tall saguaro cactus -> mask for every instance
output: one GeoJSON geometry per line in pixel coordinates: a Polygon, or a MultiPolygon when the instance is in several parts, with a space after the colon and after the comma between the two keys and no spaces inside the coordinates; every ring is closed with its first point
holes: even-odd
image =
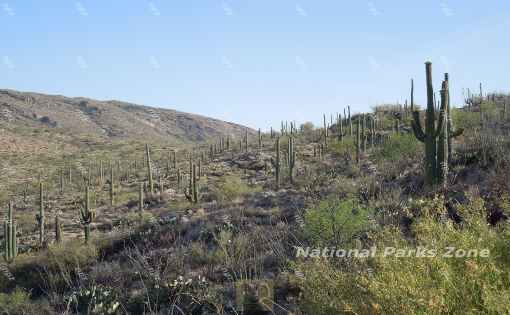
{"type": "Polygon", "coordinates": [[[190,157],[190,167],[189,182],[189,186],[187,190],[185,190],[185,195],[188,200],[192,203],[198,203],[198,197],[197,180],[197,176],[196,165],[192,161],[190,157]]]}
{"type": "Polygon", "coordinates": [[[149,188],[150,193],[153,194],[154,192],[154,186],[153,179],[151,162],[149,145],[147,143],[146,145],[146,159],[148,176],[149,188]]]}
{"type": "Polygon", "coordinates": [[[55,242],[57,243],[61,243],[62,239],[62,224],[60,221],[60,217],[58,213],[55,216],[55,242]]]}
{"type": "MultiPolygon", "coordinates": [[[[447,130],[444,132],[446,109],[448,103],[447,96],[447,84],[443,83],[443,90],[441,94],[442,100],[439,119],[437,122],[437,127],[435,121],[434,94],[432,82],[432,62],[426,62],[427,105],[425,123],[425,130],[424,132],[421,124],[419,111],[415,110],[413,113],[413,120],[412,125],[414,134],[418,140],[425,143],[425,183],[430,186],[437,184],[441,178],[445,176],[444,172],[439,170],[440,165],[444,160],[444,154],[448,155],[448,150],[444,151],[444,145],[448,145],[441,142],[440,151],[440,155],[438,158],[438,147],[437,147],[439,136],[443,133],[447,135],[447,130]]],[[[412,102],[414,101],[412,96],[412,102]]]]}
{"type": "Polygon", "coordinates": [[[451,163],[451,161],[453,154],[453,148],[452,139],[462,135],[463,131],[465,131],[461,128],[457,129],[454,128],[453,120],[451,114],[451,106],[449,88],[449,76],[446,72],[444,81],[446,82],[447,98],[446,117],[447,115],[447,134],[448,134],[447,138],[448,150],[447,149],[448,155],[448,163],[451,163]]]}
{"type": "Polygon", "coordinates": [[[355,141],[356,149],[356,163],[359,164],[360,162],[361,149],[360,129],[360,120],[358,119],[356,123],[356,137],[355,141]]]}
{"type": "Polygon", "coordinates": [[[348,117],[349,131],[349,135],[352,136],[353,134],[353,130],[351,114],[350,106],[348,106],[348,117]]]}
{"type": "Polygon", "coordinates": [[[296,154],[294,146],[294,140],[292,136],[288,138],[288,158],[289,174],[289,178],[291,183],[293,183],[293,172],[295,165],[296,158],[296,154]]]}
{"type": "Polygon", "coordinates": [[[115,193],[114,176],[114,171],[112,167],[110,170],[110,205],[113,206],[115,205],[115,193]]]}
{"type": "Polygon", "coordinates": [[[143,219],[144,205],[144,183],[142,182],[140,182],[139,189],[139,202],[138,206],[140,221],[143,219]]]}
{"type": "Polygon", "coordinates": [[[281,169],[281,165],[280,146],[280,138],[279,135],[276,139],[275,145],[275,149],[276,153],[275,159],[271,158],[271,164],[272,162],[274,169],[275,167],[275,183],[276,189],[279,189],[280,185],[281,169]]]}
{"type": "Polygon", "coordinates": [[[90,234],[91,228],[90,226],[93,221],[95,217],[95,211],[91,209],[90,204],[90,190],[89,186],[86,186],[85,197],[83,205],[81,209],[80,210],[80,221],[84,228],[84,231],[85,243],[88,243],[90,238],[90,234]]]}
{"type": "Polygon", "coordinates": [[[17,245],[17,233],[16,224],[13,218],[13,209],[12,202],[9,203],[8,213],[6,218],[4,222],[4,259],[8,262],[12,262],[16,257],[18,252],[17,245]]]}
{"type": "Polygon", "coordinates": [[[40,182],[39,186],[39,212],[40,213],[36,214],[36,219],[38,223],[39,231],[39,243],[41,247],[44,245],[44,231],[45,219],[44,198],[44,193],[43,184],[44,183],[40,182]]]}
{"type": "Polygon", "coordinates": [[[262,137],[261,130],[259,127],[258,132],[258,149],[260,150],[262,147],[262,137]]]}

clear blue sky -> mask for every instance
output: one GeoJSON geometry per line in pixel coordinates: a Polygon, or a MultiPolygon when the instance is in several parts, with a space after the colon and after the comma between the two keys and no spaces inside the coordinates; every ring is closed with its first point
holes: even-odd
{"type": "Polygon", "coordinates": [[[251,0],[212,1],[208,0],[94,0],[70,1],[0,0],[0,88],[103,99],[115,99],[201,114],[258,127],[278,126],[281,119],[321,122],[322,113],[339,112],[348,104],[356,111],[367,110],[376,103],[402,101],[408,96],[409,78],[415,77],[417,101],[423,104],[425,93],[423,61],[430,60],[434,63],[435,86],[439,87],[443,71],[450,71],[454,101],[460,102],[463,86],[476,89],[480,80],[488,90],[506,90],[510,71],[510,44],[508,37],[510,26],[510,0],[405,1],[401,0],[359,1],[349,0],[251,0]]]}

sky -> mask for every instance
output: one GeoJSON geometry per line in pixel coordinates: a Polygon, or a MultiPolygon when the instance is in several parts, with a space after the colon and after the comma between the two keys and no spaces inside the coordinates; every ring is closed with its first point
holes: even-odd
{"type": "Polygon", "coordinates": [[[455,105],[461,105],[463,88],[477,89],[481,81],[485,91],[506,91],[510,69],[510,42],[507,38],[510,30],[510,1],[436,0],[382,0],[378,1],[330,0],[235,0],[227,1],[205,0],[84,0],[80,1],[0,0],[0,88],[109,100],[114,99],[204,115],[267,130],[270,126],[278,127],[281,120],[311,121],[319,125],[323,114],[341,112],[349,104],[354,112],[368,111],[376,104],[402,102],[409,97],[410,79],[414,78],[417,104],[425,104],[425,60],[433,62],[434,86],[438,89],[444,72],[449,72],[452,97],[455,105]]]}

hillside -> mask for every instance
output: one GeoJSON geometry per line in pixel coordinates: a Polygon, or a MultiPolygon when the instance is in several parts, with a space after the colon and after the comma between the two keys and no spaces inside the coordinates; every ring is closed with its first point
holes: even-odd
{"type": "MultiPolygon", "coordinates": [[[[53,134],[58,134],[62,136],[81,137],[104,140],[142,140],[161,141],[174,144],[184,144],[204,142],[223,136],[239,137],[244,134],[246,127],[202,116],[171,110],[138,105],[119,101],[101,101],[85,98],[73,98],[57,95],[49,95],[0,89],[0,124],[4,139],[1,150],[20,150],[28,141],[21,136],[33,130],[50,129],[53,134]]],[[[39,145],[34,141],[34,145],[39,145]]]]}
{"type": "MultiPolygon", "coordinates": [[[[509,120],[504,96],[470,97],[463,108],[450,107],[448,75],[442,83],[440,110],[435,108],[430,62],[426,64],[427,100],[426,112],[413,106],[384,105],[368,112],[336,117],[336,122],[317,129],[312,124],[284,127],[278,132],[218,139],[185,147],[158,142],[153,143],[115,136],[98,135],[89,146],[69,133],[53,133],[59,127],[56,118],[32,117],[32,123],[48,124],[25,141],[38,141],[47,150],[38,154],[0,153],[0,171],[6,180],[0,181],[0,216],[5,217],[0,233],[0,314],[185,314],[202,315],[459,314],[510,314],[510,159],[509,120]],[[426,136],[432,127],[436,136],[426,136]],[[70,143],[71,148],[62,148],[62,143],[70,143]]],[[[15,135],[28,131],[13,126],[9,131],[15,135]]],[[[18,119],[31,120],[24,114],[17,114],[18,119]]]]}

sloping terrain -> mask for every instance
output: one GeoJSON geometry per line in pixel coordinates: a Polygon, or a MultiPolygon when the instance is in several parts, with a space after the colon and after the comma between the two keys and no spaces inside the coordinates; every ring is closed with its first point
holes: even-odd
{"type": "Polygon", "coordinates": [[[239,125],[197,115],[190,114],[168,109],[155,108],[117,101],[99,101],[86,98],[71,98],[63,96],[21,92],[10,90],[0,90],[0,123],[1,129],[10,129],[18,132],[33,129],[48,128],[58,133],[73,135],[86,135],[101,139],[111,140],[120,139],[162,141],[169,143],[181,144],[202,142],[224,136],[241,137],[247,128],[239,125]]]}

